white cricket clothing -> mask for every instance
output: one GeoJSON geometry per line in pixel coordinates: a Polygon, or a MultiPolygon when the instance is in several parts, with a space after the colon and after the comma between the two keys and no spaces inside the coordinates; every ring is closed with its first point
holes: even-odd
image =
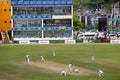
{"type": "Polygon", "coordinates": [[[30,55],[26,55],[26,61],[29,62],[30,62],[30,55]]]}
{"type": "Polygon", "coordinates": [[[61,73],[61,75],[66,76],[66,71],[62,70],[61,73]]]}
{"type": "Polygon", "coordinates": [[[75,73],[79,73],[79,69],[77,68],[75,69],[74,70],[75,73]]]}
{"type": "Polygon", "coordinates": [[[94,61],[95,57],[93,54],[91,57],[92,63],[94,61]]]}
{"type": "Polygon", "coordinates": [[[54,49],[53,50],[53,56],[56,56],[56,53],[54,49]]]}
{"type": "Polygon", "coordinates": [[[43,56],[41,56],[41,61],[44,62],[45,60],[43,56]]]}
{"type": "Polygon", "coordinates": [[[99,74],[99,77],[104,76],[104,72],[103,71],[99,69],[98,73],[99,72],[98,76],[99,74]]]}
{"type": "Polygon", "coordinates": [[[72,66],[72,64],[70,64],[69,63],[68,68],[71,68],[72,66]]]}
{"type": "Polygon", "coordinates": [[[73,71],[72,66],[72,64],[69,64],[68,67],[69,71],[73,71]]]}

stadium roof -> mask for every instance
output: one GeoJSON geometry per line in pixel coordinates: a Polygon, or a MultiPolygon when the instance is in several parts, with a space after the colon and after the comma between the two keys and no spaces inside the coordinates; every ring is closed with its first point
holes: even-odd
{"type": "Polygon", "coordinates": [[[73,0],[11,0],[12,6],[66,6],[73,5],[73,0]]]}

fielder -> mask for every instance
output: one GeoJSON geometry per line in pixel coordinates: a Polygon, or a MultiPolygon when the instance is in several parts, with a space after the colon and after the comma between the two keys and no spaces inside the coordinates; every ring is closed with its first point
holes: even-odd
{"type": "Polygon", "coordinates": [[[52,51],[54,57],[55,55],[56,57],[56,52],[54,48],[52,51]]]}
{"type": "Polygon", "coordinates": [[[69,71],[73,71],[71,62],[68,66],[69,71]]]}
{"type": "Polygon", "coordinates": [[[41,56],[41,62],[45,62],[45,60],[43,56],[41,56]]]}
{"type": "Polygon", "coordinates": [[[61,72],[62,77],[63,76],[66,76],[66,71],[63,69],[61,72]]]}
{"type": "Polygon", "coordinates": [[[26,57],[26,61],[29,62],[30,62],[30,55],[27,54],[26,57]]]}
{"type": "Polygon", "coordinates": [[[79,73],[79,69],[77,68],[75,68],[74,71],[75,73],[79,73]]]}
{"type": "Polygon", "coordinates": [[[98,71],[99,78],[100,77],[104,76],[104,72],[100,69],[98,71]]]}
{"type": "Polygon", "coordinates": [[[91,57],[91,61],[94,62],[95,58],[95,56],[93,54],[91,57]]]}

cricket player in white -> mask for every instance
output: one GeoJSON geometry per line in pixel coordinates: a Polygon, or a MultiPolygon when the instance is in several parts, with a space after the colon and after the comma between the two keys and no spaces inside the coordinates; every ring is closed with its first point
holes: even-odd
{"type": "Polygon", "coordinates": [[[68,66],[69,71],[73,71],[71,62],[68,66]]]}
{"type": "Polygon", "coordinates": [[[66,71],[64,69],[61,71],[61,75],[66,76],[66,71]]]}
{"type": "Polygon", "coordinates": [[[100,77],[104,76],[104,72],[100,69],[98,71],[99,78],[100,77]]]}
{"type": "Polygon", "coordinates": [[[54,48],[52,52],[54,57],[55,55],[56,57],[56,52],[54,48]]]}
{"type": "Polygon", "coordinates": [[[75,73],[79,73],[79,69],[77,68],[75,68],[74,71],[75,73]]]}
{"type": "Polygon", "coordinates": [[[43,56],[41,56],[41,62],[45,62],[45,60],[43,56]]]}
{"type": "Polygon", "coordinates": [[[94,62],[95,58],[95,56],[93,54],[91,57],[92,62],[94,62]]]}
{"type": "Polygon", "coordinates": [[[30,62],[30,55],[27,54],[26,57],[26,61],[29,62],[30,62]]]}

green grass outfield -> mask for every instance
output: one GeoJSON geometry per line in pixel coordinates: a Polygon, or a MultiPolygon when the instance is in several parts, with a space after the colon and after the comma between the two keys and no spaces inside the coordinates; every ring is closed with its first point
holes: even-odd
{"type": "Polygon", "coordinates": [[[42,45],[38,44],[40,45],[0,45],[0,80],[120,80],[120,45],[118,44],[56,44],[42,45]],[[60,75],[58,71],[58,73],[54,72],[51,72],[42,68],[34,67],[36,66],[22,65],[21,63],[25,62],[25,56],[28,52],[29,53],[31,58],[29,59],[34,62],[39,62],[40,60],[40,55],[46,56],[45,57],[46,61],[50,61],[64,64],[68,65],[68,63],[71,63],[76,66],[85,68],[86,69],[93,71],[98,71],[98,69],[102,69],[104,72],[105,76],[103,77],[98,77],[97,73],[92,75],[86,76],[78,76],[68,75],[65,77],[60,75]],[[90,59],[92,54],[96,55],[95,56],[95,61],[93,64],[90,59]],[[52,55],[52,49],[55,48],[56,52],[56,56],[54,58],[52,55]]]}

